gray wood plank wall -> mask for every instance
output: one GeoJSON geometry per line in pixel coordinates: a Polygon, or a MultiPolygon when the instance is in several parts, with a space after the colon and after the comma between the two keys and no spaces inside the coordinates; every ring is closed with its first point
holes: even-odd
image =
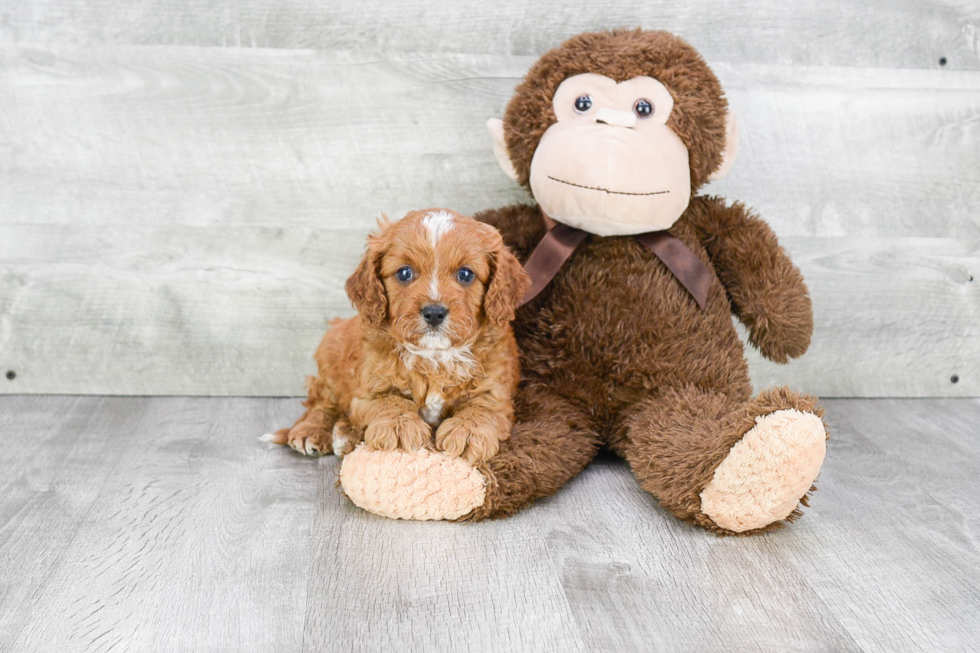
{"type": "Polygon", "coordinates": [[[731,176],[708,189],[754,207],[772,224],[808,279],[816,308],[816,335],[807,357],[783,367],[749,356],[756,386],[784,383],[826,396],[980,396],[980,6],[975,1],[768,3],[567,2],[300,2],[153,0],[37,0],[0,5],[0,393],[297,395],[328,316],[352,314],[342,288],[375,217],[427,206],[447,206],[467,212],[527,199],[496,167],[483,122],[501,114],[515,84],[540,53],[578,31],[624,25],[672,29],[701,50],[724,82],[742,129],[742,150],[731,176]]]}

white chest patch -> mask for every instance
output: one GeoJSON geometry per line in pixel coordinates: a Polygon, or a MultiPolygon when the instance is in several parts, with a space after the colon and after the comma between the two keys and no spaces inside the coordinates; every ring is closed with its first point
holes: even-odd
{"type": "Polygon", "coordinates": [[[445,335],[427,333],[419,339],[418,349],[423,350],[447,350],[451,348],[451,342],[445,335]]]}
{"type": "Polygon", "coordinates": [[[458,375],[466,377],[470,376],[476,363],[469,346],[430,348],[403,343],[401,347],[401,358],[407,369],[412,370],[416,368],[420,362],[425,362],[435,368],[445,369],[458,375]]]}
{"type": "Polygon", "coordinates": [[[442,396],[437,393],[432,393],[427,396],[425,405],[421,408],[420,413],[423,419],[432,426],[436,426],[441,421],[444,405],[444,400],[442,396]]]}

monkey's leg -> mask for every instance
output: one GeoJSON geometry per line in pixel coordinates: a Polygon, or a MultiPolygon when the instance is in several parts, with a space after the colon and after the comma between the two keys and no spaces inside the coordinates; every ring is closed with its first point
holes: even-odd
{"type": "Polygon", "coordinates": [[[824,458],[827,434],[816,399],[784,388],[773,388],[744,403],[689,387],[670,390],[638,403],[626,419],[626,437],[617,448],[625,455],[642,487],[656,496],[664,508],[683,519],[720,534],[747,534],[771,530],[799,518],[824,458]]]}
{"type": "Polygon", "coordinates": [[[489,461],[474,468],[459,457],[425,449],[415,452],[370,450],[361,446],[345,457],[341,470],[341,486],[355,504],[371,512],[391,518],[480,520],[511,515],[537,499],[553,494],[592,460],[599,448],[599,438],[589,426],[585,414],[546,390],[521,388],[515,402],[516,421],[510,439],[501,443],[500,451],[489,461]]]}
{"type": "Polygon", "coordinates": [[[542,389],[534,390],[522,389],[515,399],[516,422],[510,439],[501,443],[500,451],[484,465],[479,468],[488,480],[486,499],[483,504],[462,519],[479,520],[509,516],[538,499],[555,494],[564,484],[577,475],[593,460],[600,446],[600,439],[589,424],[585,414],[571,405],[568,401],[542,389]]]}

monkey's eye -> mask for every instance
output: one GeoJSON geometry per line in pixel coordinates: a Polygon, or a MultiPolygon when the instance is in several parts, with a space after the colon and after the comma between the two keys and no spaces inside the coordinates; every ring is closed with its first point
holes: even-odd
{"type": "Polygon", "coordinates": [[[586,113],[592,106],[593,101],[591,96],[586,94],[580,96],[575,100],[574,107],[577,113],[586,113]]]}
{"type": "Polygon", "coordinates": [[[466,285],[472,283],[475,277],[475,273],[470,269],[466,267],[461,267],[456,274],[456,278],[461,284],[466,285]]]}
{"type": "Polygon", "coordinates": [[[410,266],[406,266],[399,269],[396,273],[396,277],[398,281],[403,283],[407,283],[413,280],[415,275],[413,270],[410,266]]]}
{"type": "Polygon", "coordinates": [[[654,108],[651,102],[646,99],[639,99],[634,104],[633,109],[636,115],[641,118],[646,118],[653,114],[654,108]]]}

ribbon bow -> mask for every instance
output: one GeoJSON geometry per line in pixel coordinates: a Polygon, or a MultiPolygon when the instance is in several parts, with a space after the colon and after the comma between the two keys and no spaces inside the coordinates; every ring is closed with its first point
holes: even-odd
{"type": "MultiPolygon", "coordinates": [[[[711,272],[691,249],[679,239],[665,231],[652,231],[633,236],[657,256],[694,298],[700,307],[704,308],[711,282],[711,272]]],[[[524,267],[532,280],[532,285],[518,305],[522,306],[532,300],[551,282],[562,266],[589,235],[586,231],[556,222],[547,232],[531,254],[524,267]]],[[[542,213],[546,224],[551,221],[542,213]]]]}

